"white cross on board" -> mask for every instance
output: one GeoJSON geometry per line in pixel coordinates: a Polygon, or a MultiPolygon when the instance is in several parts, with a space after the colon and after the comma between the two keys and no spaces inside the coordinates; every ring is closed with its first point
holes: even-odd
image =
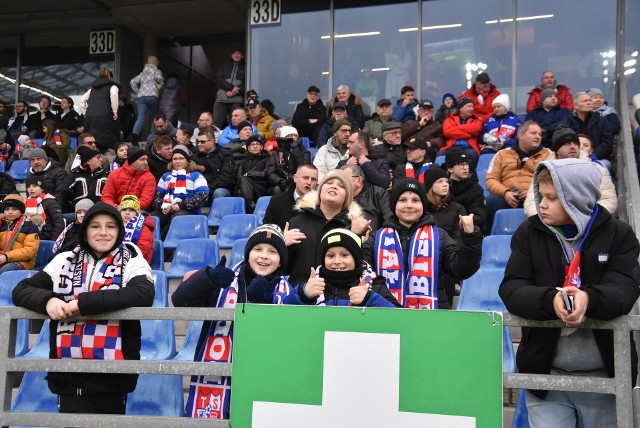
{"type": "Polygon", "coordinates": [[[303,426],[307,428],[369,427],[400,428],[429,427],[464,428],[476,428],[475,417],[403,412],[398,411],[399,401],[400,335],[345,332],[325,332],[324,355],[323,401],[321,406],[311,405],[267,402],[253,402],[252,428],[291,428],[303,426]]]}

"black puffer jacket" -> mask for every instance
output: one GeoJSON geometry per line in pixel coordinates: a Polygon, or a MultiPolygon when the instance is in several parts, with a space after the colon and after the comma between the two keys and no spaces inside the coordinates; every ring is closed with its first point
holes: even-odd
{"type": "MultiPolygon", "coordinates": [[[[640,246],[634,232],[629,225],[611,217],[607,211],[601,207],[587,239],[582,245],[580,271],[582,283],[581,290],[588,294],[589,299],[586,317],[597,320],[610,320],[629,313],[640,294],[640,268],[638,260],[640,246]]],[[[517,229],[511,241],[511,253],[499,291],[500,296],[510,313],[532,320],[557,320],[552,301],[557,293],[555,287],[564,284],[565,272],[563,251],[557,238],[552,231],[542,223],[538,216],[532,216],[517,229]]],[[[549,375],[561,329],[523,327],[521,341],[517,351],[517,364],[519,372],[549,375]]],[[[611,330],[594,330],[593,334],[610,376],[614,375],[613,335],[611,330]]],[[[632,379],[634,383],[637,375],[637,353],[632,339],[632,379]]],[[[546,391],[531,391],[544,398],[546,391]]]]}
{"type": "Polygon", "coordinates": [[[61,206],[66,202],[66,197],[68,189],[66,186],[68,173],[55,161],[50,161],[41,172],[37,173],[33,172],[33,169],[30,169],[30,176],[36,176],[43,183],[41,187],[47,194],[51,194],[57,199],[61,206]]]}
{"type": "MultiPolygon", "coordinates": [[[[482,234],[479,228],[475,227],[474,232],[468,234],[462,231],[460,240],[456,241],[448,235],[444,229],[438,227],[440,247],[438,272],[441,279],[444,273],[460,279],[470,278],[479,269],[482,252],[482,234]]],[[[429,214],[425,214],[409,228],[401,224],[395,215],[383,224],[383,227],[390,227],[397,231],[401,244],[404,261],[404,266],[407,266],[410,243],[414,233],[423,226],[436,224],[434,217],[429,214]]],[[[374,239],[370,238],[363,246],[365,259],[372,266],[376,266],[374,243],[374,239]]],[[[443,285],[439,278],[438,285],[438,307],[442,309],[450,309],[450,303],[447,298],[443,285]]]]}
{"type": "Polygon", "coordinates": [[[275,162],[275,157],[270,155],[265,150],[258,154],[252,154],[246,153],[241,157],[237,163],[236,182],[239,182],[241,177],[245,176],[253,180],[264,182],[270,188],[278,185],[282,188],[286,188],[285,177],[283,172],[275,162]]]}
{"type": "Polygon", "coordinates": [[[91,200],[95,203],[101,200],[103,190],[107,180],[107,173],[100,166],[97,170],[91,171],[83,166],[79,166],[71,170],[68,176],[66,185],[68,192],[65,199],[74,205],[81,199],[87,198],[91,200]]]}
{"type": "Polygon", "coordinates": [[[198,165],[204,168],[195,168],[201,172],[207,181],[210,193],[219,188],[225,188],[231,191],[234,189],[234,177],[235,172],[232,154],[229,150],[220,146],[216,145],[215,149],[209,153],[202,153],[198,151],[193,154],[191,158],[198,165]]]}
{"type": "Polygon", "coordinates": [[[407,161],[406,152],[406,148],[403,144],[395,146],[389,144],[385,143],[378,145],[373,146],[372,153],[375,153],[386,158],[390,170],[394,171],[398,165],[404,165],[407,161]]]}
{"type": "Polygon", "coordinates": [[[377,231],[385,221],[391,218],[392,214],[390,207],[390,197],[388,192],[384,189],[380,187],[370,185],[365,183],[364,187],[358,195],[354,196],[354,200],[359,204],[366,218],[371,221],[370,226],[373,234],[377,231]]]}
{"type": "Polygon", "coordinates": [[[311,106],[306,98],[301,103],[296,106],[296,109],[292,118],[292,126],[297,129],[300,137],[309,137],[313,142],[317,140],[320,130],[320,129],[327,118],[327,111],[321,99],[311,106]],[[310,123],[308,119],[318,119],[314,124],[310,123]]]}
{"type": "Polygon", "coordinates": [[[458,181],[459,180],[452,180],[450,190],[453,200],[462,205],[468,214],[474,214],[474,224],[482,229],[486,221],[487,212],[485,202],[484,191],[480,185],[479,186],[477,175],[473,174],[466,179],[458,181]]]}
{"type": "Polygon", "coordinates": [[[566,121],[561,123],[557,128],[568,127],[578,134],[586,134],[592,139],[594,152],[598,159],[609,159],[613,149],[613,133],[609,121],[596,112],[591,112],[585,121],[579,119],[574,113],[566,121]]]}
{"type": "Polygon", "coordinates": [[[447,234],[457,241],[460,241],[461,231],[459,225],[459,215],[467,215],[466,211],[462,205],[454,201],[450,196],[447,200],[447,207],[440,210],[435,210],[431,204],[429,203],[427,207],[427,212],[433,216],[437,226],[445,230],[447,234]]]}

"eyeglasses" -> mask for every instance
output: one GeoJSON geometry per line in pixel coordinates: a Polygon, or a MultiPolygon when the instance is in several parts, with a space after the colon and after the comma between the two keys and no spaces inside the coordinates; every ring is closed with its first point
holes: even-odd
{"type": "Polygon", "coordinates": [[[212,140],[209,139],[203,140],[197,139],[196,141],[198,145],[201,145],[207,143],[207,142],[212,140]]]}
{"type": "Polygon", "coordinates": [[[461,162],[463,163],[459,163],[454,166],[457,166],[462,168],[469,167],[470,167],[470,164],[467,162],[461,162]]]}
{"type": "Polygon", "coordinates": [[[248,145],[251,147],[263,146],[262,145],[262,143],[258,142],[253,142],[248,145]]]}

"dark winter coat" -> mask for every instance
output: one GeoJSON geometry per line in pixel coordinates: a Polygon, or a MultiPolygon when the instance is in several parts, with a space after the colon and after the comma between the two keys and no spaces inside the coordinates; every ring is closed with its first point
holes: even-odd
{"type": "MultiPolygon", "coordinates": [[[[629,313],[640,294],[640,270],[638,259],[640,246],[634,232],[629,225],[612,217],[606,210],[601,207],[588,237],[582,245],[580,271],[582,284],[580,289],[588,294],[589,302],[585,317],[596,320],[610,320],[629,313]]],[[[499,292],[509,312],[524,318],[535,320],[557,320],[552,300],[557,293],[556,286],[562,286],[565,280],[565,271],[563,251],[555,234],[536,216],[532,216],[517,229],[511,241],[511,254],[499,292]]],[[[523,327],[521,341],[517,351],[517,364],[519,372],[549,375],[561,329],[523,327]]],[[[613,335],[611,330],[594,329],[593,334],[610,377],[614,375],[613,335]]],[[[637,374],[637,354],[632,340],[632,377],[634,384],[637,374]]],[[[544,396],[547,391],[536,391],[537,395],[544,396]]]]}
{"type": "Polygon", "coordinates": [[[148,152],[148,170],[152,173],[155,178],[155,181],[158,182],[161,177],[167,172],[169,171],[168,166],[172,159],[165,159],[159,156],[154,149],[153,145],[150,145],[148,152]]]}
{"type": "Polygon", "coordinates": [[[428,122],[425,126],[421,126],[419,120],[411,120],[404,123],[402,127],[402,141],[405,142],[411,138],[414,137],[424,138],[426,141],[430,142],[432,147],[434,147],[437,152],[445,143],[441,124],[432,120],[428,122]]]}
{"type": "Polygon", "coordinates": [[[51,194],[57,199],[62,206],[65,202],[68,189],[66,186],[68,173],[56,162],[54,161],[50,161],[41,172],[35,173],[31,167],[29,176],[36,176],[43,184],[41,186],[46,193],[51,194]]]}
{"type": "Polygon", "coordinates": [[[65,228],[65,223],[60,204],[50,195],[46,195],[41,203],[43,209],[46,216],[46,222],[40,214],[35,214],[27,215],[29,219],[35,226],[39,227],[44,223],[38,235],[40,240],[56,240],[59,235],[65,228]]]}
{"type": "Polygon", "coordinates": [[[117,113],[118,117],[118,121],[120,128],[122,132],[125,136],[129,136],[132,132],[136,117],[135,114],[133,105],[130,103],[126,103],[123,105],[118,107],[117,113]]]}
{"type": "Polygon", "coordinates": [[[111,110],[110,90],[112,86],[120,86],[110,79],[99,77],[92,85],[89,97],[87,110],[85,114],[86,119],[85,124],[85,131],[95,134],[97,147],[103,152],[107,149],[115,149],[119,139],[120,130],[118,122],[113,120],[113,115],[118,113],[111,110]]]}
{"type": "Polygon", "coordinates": [[[464,180],[451,180],[450,192],[453,197],[453,200],[462,205],[468,214],[474,214],[474,225],[478,226],[481,230],[483,228],[486,220],[487,211],[486,208],[483,188],[479,185],[477,175],[473,174],[464,180]]]}
{"type": "MultiPolygon", "coordinates": [[[[357,95],[351,93],[348,99],[346,108],[347,114],[349,117],[354,119],[357,123],[359,128],[364,127],[365,117],[362,105],[362,99],[357,95]]],[[[327,117],[331,117],[333,109],[333,105],[338,101],[336,96],[328,104],[327,117]]]]}
{"type": "Polygon", "coordinates": [[[575,113],[568,118],[563,124],[574,130],[577,134],[585,134],[589,136],[593,143],[594,153],[598,159],[609,159],[613,149],[613,134],[610,126],[608,120],[603,117],[597,112],[590,113],[585,121],[580,120],[575,113]]]}
{"type": "Polygon", "coordinates": [[[87,198],[91,200],[95,203],[101,200],[107,179],[107,173],[100,167],[92,173],[89,169],[82,166],[79,166],[71,170],[67,178],[66,187],[68,190],[66,200],[72,203],[73,205],[81,199],[87,198]]]}
{"type": "Polygon", "coordinates": [[[236,183],[239,183],[241,177],[245,176],[253,180],[264,182],[269,189],[277,185],[281,188],[286,188],[286,184],[284,174],[275,161],[275,157],[264,151],[256,155],[246,153],[241,157],[237,163],[236,179],[236,183]]]}
{"type": "Polygon", "coordinates": [[[407,162],[406,151],[406,147],[402,144],[395,146],[385,142],[382,144],[373,146],[371,151],[386,158],[390,170],[393,171],[401,164],[403,165],[407,162]]]}
{"type": "Polygon", "coordinates": [[[0,172],[0,199],[4,199],[5,196],[9,194],[18,194],[19,192],[17,191],[15,182],[13,178],[9,174],[4,172],[0,172]]]}
{"type": "Polygon", "coordinates": [[[310,105],[306,97],[301,103],[297,105],[292,118],[292,126],[298,130],[299,136],[309,138],[313,141],[317,141],[321,127],[327,119],[327,110],[322,101],[318,100],[315,104],[310,105]],[[318,121],[314,123],[309,123],[309,119],[317,119],[318,121]]]}
{"type": "Polygon", "coordinates": [[[272,196],[263,219],[263,224],[275,224],[284,230],[286,223],[295,215],[294,210],[295,203],[294,196],[295,186],[291,186],[288,190],[272,196]]]}
{"type": "MultiPolygon", "coordinates": [[[[390,183],[389,166],[386,157],[378,152],[371,152],[367,157],[370,161],[362,164],[358,163],[358,164],[363,171],[365,182],[371,185],[381,187],[386,190],[390,183]]],[[[347,164],[348,159],[344,159],[338,162],[336,169],[338,169],[347,164]]]]}
{"type": "Polygon", "coordinates": [[[434,217],[437,226],[445,230],[449,236],[458,241],[460,240],[461,232],[459,225],[459,216],[464,216],[468,214],[462,205],[456,202],[449,197],[447,201],[447,207],[440,210],[435,210],[431,204],[428,204],[426,210],[430,215],[434,217]]]}
{"type": "Polygon", "coordinates": [[[211,195],[215,189],[224,188],[233,191],[235,185],[234,176],[235,171],[231,151],[218,145],[216,145],[213,151],[208,153],[203,153],[196,151],[191,158],[196,164],[204,167],[204,170],[196,167],[204,176],[207,181],[211,195]]]}
{"type": "Polygon", "coordinates": [[[57,126],[57,128],[61,130],[76,131],[76,129],[79,125],[79,114],[73,109],[72,109],[62,117],[62,110],[57,114],[55,119],[57,126]]]}
{"type": "Polygon", "coordinates": [[[382,224],[392,216],[392,213],[390,209],[389,194],[385,188],[370,185],[365,183],[363,188],[357,196],[354,196],[354,199],[360,206],[366,218],[371,221],[370,227],[373,234],[380,228],[382,224]]]}
{"type": "Polygon", "coordinates": [[[528,112],[525,118],[525,121],[532,120],[538,123],[541,127],[543,132],[542,137],[542,142],[545,147],[550,148],[552,143],[552,136],[559,124],[567,120],[571,116],[571,112],[565,108],[562,108],[558,106],[548,111],[539,106],[528,112]]]}

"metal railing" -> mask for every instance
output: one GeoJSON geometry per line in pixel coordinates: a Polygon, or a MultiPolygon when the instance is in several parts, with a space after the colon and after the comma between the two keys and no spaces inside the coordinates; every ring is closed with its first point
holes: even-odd
{"type": "MultiPolygon", "coordinates": [[[[0,342],[0,390],[3,406],[0,415],[0,426],[17,425],[42,426],[78,426],[143,427],[156,428],[161,426],[185,427],[190,426],[229,427],[229,420],[211,420],[174,417],[112,415],[107,419],[98,419],[93,415],[26,412],[11,412],[12,388],[20,373],[31,371],[44,372],[143,373],[162,375],[208,375],[231,376],[231,363],[203,363],[199,362],[134,360],[120,361],[88,360],[61,360],[14,358],[14,346],[18,318],[43,319],[48,317],[20,308],[0,308],[0,331],[8,332],[0,342]]],[[[630,331],[640,331],[640,316],[624,316],[609,322],[587,320],[581,328],[614,330],[615,378],[605,378],[519,374],[504,373],[503,380],[505,387],[606,393],[615,395],[619,428],[633,428],[633,411],[631,399],[631,364],[630,331]]],[[[110,319],[139,320],[148,319],[175,320],[233,320],[234,311],[230,309],[191,308],[133,308],[114,312],[104,316],[110,319]]],[[[540,322],[528,320],[504,313],[504,325],[553,328],[564,327],[561,321],[540,322]]]]}

